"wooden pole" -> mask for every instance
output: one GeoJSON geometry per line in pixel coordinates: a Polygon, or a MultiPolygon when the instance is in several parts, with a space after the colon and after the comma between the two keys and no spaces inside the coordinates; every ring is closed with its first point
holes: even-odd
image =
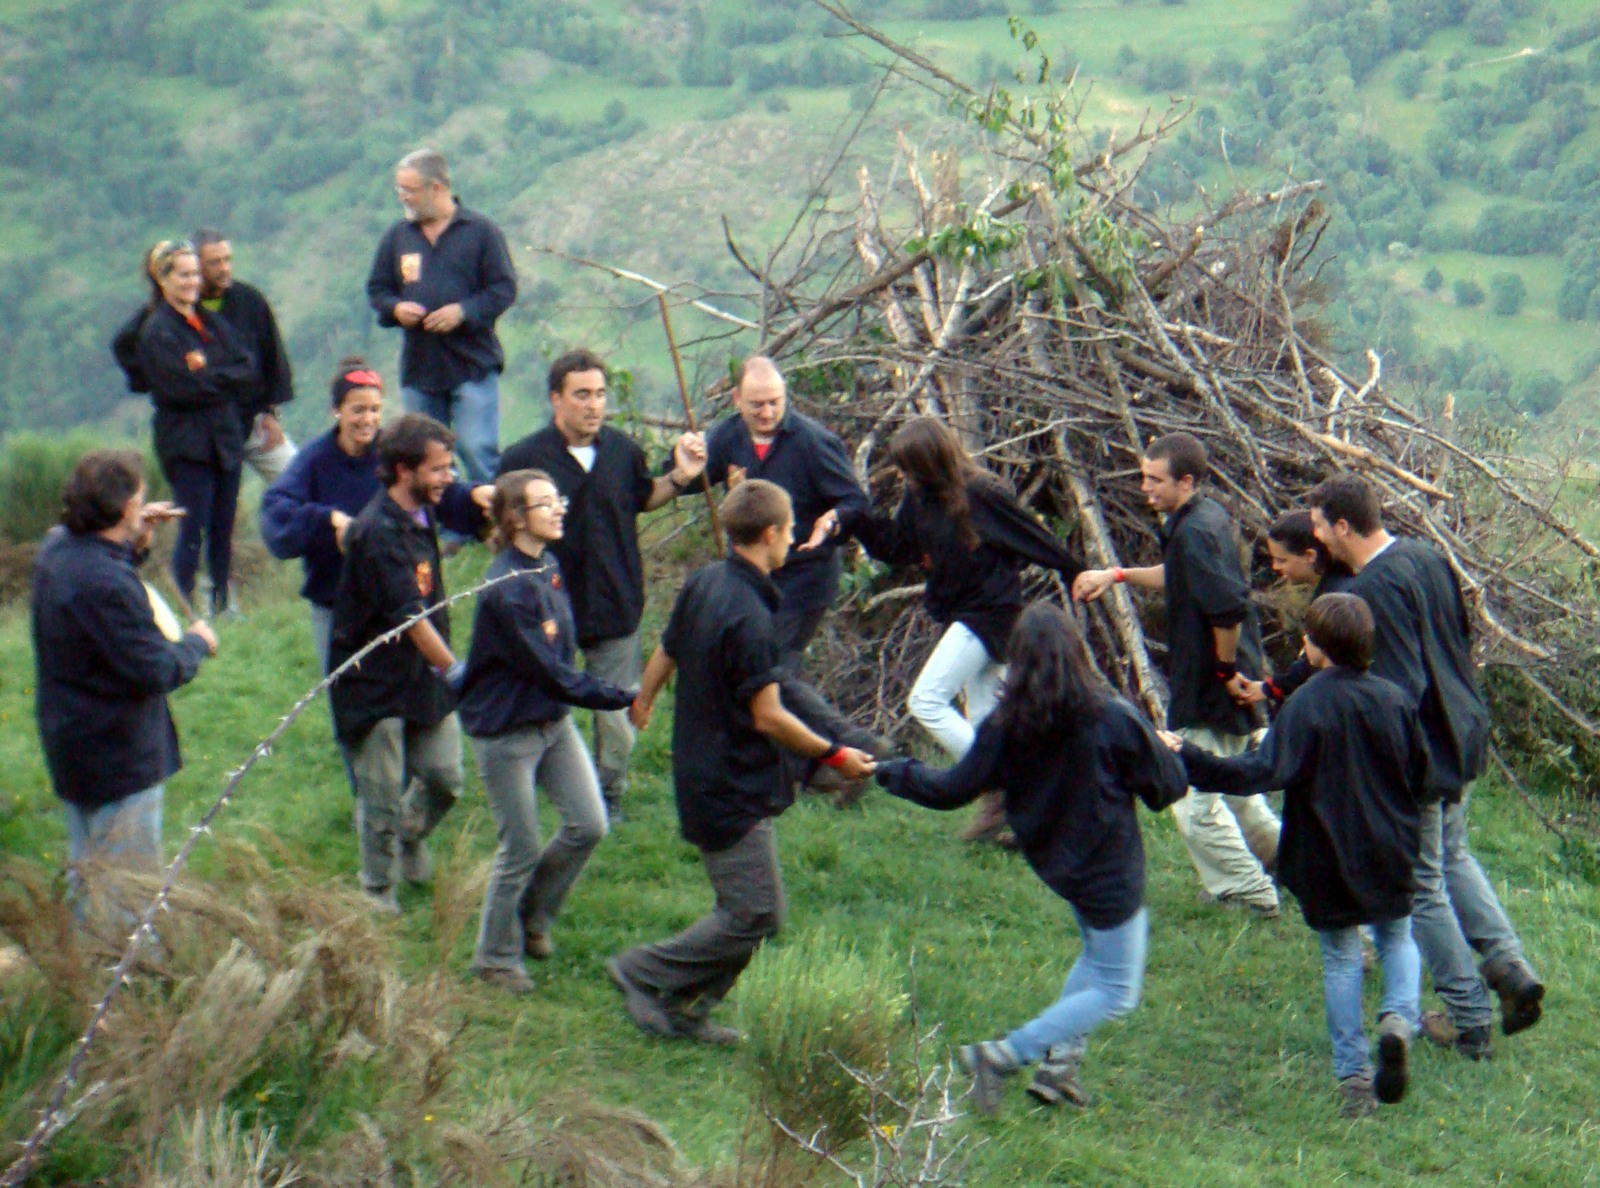
{"type": "MultiPolygon", "coordinates": [[[[680,354],[671,324],[669,309],[664,292],[657,292],[657,299],[662,322],[673,364],[687,424],[690,432],[698,432],[697,422],[693,411],[680,354]]],[[[717,507],[709,481],[704,480],[703,491],[709,514],[712,536],[717,553],[720,557],[726,550],[717,507]]]]}

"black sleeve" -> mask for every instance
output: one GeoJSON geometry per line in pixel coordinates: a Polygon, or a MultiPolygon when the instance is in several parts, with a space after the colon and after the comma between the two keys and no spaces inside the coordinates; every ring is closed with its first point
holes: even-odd
{"type": "Polygon", "coordinates": [[[987,482],[981,487],[973,487],[975,510],[979,510],[979,531],[986,543],[1009,552],[1035,565],[1058,571],[1069,584],[1087,567],[1081,558],[1067,551],[1058,539],[1008,491],[996,483],[987,482]]]}
{"type": "Polygon", "coordinates": [[[906,492],[893,518],[869,511],[859,518],[855,527],[855,535],[870,556],[884,564],[906,566],[918,564],[922,560],[923,550],[916,528],[910,493],[906,492]]]}
{"type": "Polygon", "coordinates": [[[1311,735],[1314,714],[1307,709],[1303,698],[1286,703],[1285,711],[1265,736],[1256,750],[1232,757],[1216,756],[1186,740],[1181,753],[1190,784],[1204,791],[1234,795],[1251,795],[1288,787],[1304,780],[1309,773],[1314,751],[1311,735]]]}
{"type": "Polygon", "coordinates": [[[687,614],[686,603],[696,585],[696,575],[692,574],[688,580],[678,593],[659,641],[659,646],[665,654],[676,662],[680,656],[685,655],[684,647],[688,641],[685,639],[687,614]]]}
{"type": "Polygon", "coordinates": [[[839,518],[841,536],[849,534],[869,511],[869,501],[857,478],[841,439],[826,429],[818,429],[812,454],[812,479],[821,503],[835,510],[839,518]]]}
{"type": "MultiPolygon", "coordinates": [[[[642,448],[630,439],[626,441],[630,452],[630,471],[632,503],[640,514],[644,512],[654,491],[654,478],[650,473],[647,458],[642,448]]],[[[672,465],[670,452],[667,473],[670,473],[672,465]]]]}
{"type": "Polygon", "coordinates": [[[1267,687],[1269,693],[1280,703],[1286,699],[1309,680],[1316,672],[1302,652],[1282,674],[1273,674],[1267,687]]]}
{"type": "Polygon", "coordinates": [[[247,390],[255,381],[254,360],[226,334],[205,345],[193,347],[168,320],[150,318],[141,331],[138,343],[139,360],[150,383],[153,399],[158,406],[172,408],[204,408],[234,401],[237,393],[247,390]],[[198,351],[204,360],[201,366],[192,369],[189,361],[192,351],[198,351]]]}
{"type": "Polygon", "coordinates": [[[262,308],[264,327],[261,344],[260,372],[265,391],[266,406],[278,406],[291,402],[294,398],[291,366],[276,318],[270,306],[263,297],[262,308]]]}
{"type": "Polygon", "coordinates": [[[1149,723],[1133,707],[1117,702],[1108,711],[1107,725],[1114,765],[1123,787],[1129,792],[1138,796],[1151,811],[1159,812],[1186,796],[1189,783],[1183,760],[1160,740],[1149,723]]]}
{"type": "Polygon", "coordinates": [[[148,310],[142,307],[119,328],[112,341],[111,348],[113,356],[126,378],[129,391],[138,394],[151,392],[150,382],[139,356],[138,340],[140,331],[148,314],[148,310]]]}
{"type": "Polygon", "coordinates": [[[987,722],[980,726],[972,747],[954,767],[946,769],[933,768],[915,759],[896,759],[878,763],[875,778],[893,795],[931,809],[952,810],[970,803],[983,793],[995,787],[995,777],[1004,748],[1004,735],[999,727],[987,722]]]}
{"type": "Polygon", "coordinates": [[[503,234],[497,227],[484,223],[478,264],[477,287],[470,297],[460,303],[465,319],[473,325],[488,328],[515,303],[517,292],[517,281],[515,269],[503,234]]]}
{"type": "Polygon", "coordinates": [[[1429,678],[1423,656],[1420,616],[1414,603],[1398,582],[1386,580],[1381,579],[1353,585],[1351,591],[1367,601],[1374,620],[1374,642],[1371,672],[1392,682],[1406,692],[1414,704],[1419,704],[1428,686],[1429,678]]]}
{"type": "Polygon", "coordinates": [[[366,291],[369,304],[376,314],[379,326],[392,327],[399,325],[394,316],[394,307],[399,303],[400,297],[394,248],[394,227],[382,237],[377,247],[366,284],[366,291]]]}
{"type": "Polygon", "coordinates": [[[776,639],[769,624],[751,615],[744,615],[730,625],[722,639],[723,671],[731,687],[734,700],[740,704],[748,704],[763,688],[781,681],[780,655],[776,639]]]}
{"type": "Polygon", "coordinates": [[[135,697],[170,693],[191,680],[210,651],[198,635],[184,634],[177,643],[166,638],[156,624],[149,597],[138,579],[130,576],[129,581],[99,586],[73,602],[71,609],[84,633],[93,641],[98,658],[112,678],[135,697]]]}
{"type": "Polygon", "coordinates": [[[531,591],[508,591],[494,601],[504,609],[510,629],[508,636],[515,641],[519,672],[527,676],[546,694],[564,703],[592,710],[614,710],[626,708],[633,701],[633,693],[592,677],[566,662],[555,647],[546,625],[553,625],[553,621],[543,616],[531,591]]]}
{"type": "Polygon", "coordinates": [[[394,532],[369,531],[361,535],[352,545],[345,564],[352,568],[352,577],[363,598],[375,611],[388,631],[429,609],[418,583],[417,567],[404,543],[394,532]]]}
{"type": "Polygon", "coordinates": [[[481,507],[472,499],[473,483],[454,482],[448,487],[436,508],[439,524],[448,530],[466,536],[477,536],[488,523],[488,518],[481,507]]]}
{"type": "Polygon", "coordinates": [[[1243,623],[1250,611],[1249,588],[1243,577],[1233,542],[1225,536],[1218,538],[1209,533],[1185,532],[1181,541],[1181,562],[1189,583],[1191,596],[1207,620],[1213,627],[1226,629],[1243,623]]]}

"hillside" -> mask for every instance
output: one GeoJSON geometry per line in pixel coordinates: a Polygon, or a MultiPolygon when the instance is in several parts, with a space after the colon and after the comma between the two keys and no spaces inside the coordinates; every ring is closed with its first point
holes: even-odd
{"type": "MultiPolygon", "coordinates": [[[[883,53],[849,38],[809,0],[780,0],[753,10],[732,0],[552,0],[532,7],[466,0],[442,12],[410,0],[252,0],[221,8],[194,0],[9,0],[0,6],[0,180],[24,198],[0,232],[0,315],[15,333],[0,366],[0,433],[107,419],[141,425],[146,405],[125,398],[104,346],[141,291],[136,259],[152,239],[219,222],[233,235],[241,270],[278,302],[305,395],[292,420],[302,432],[321,423],[320,384],[334,357],[355,348],[392,362],[396,338],[375,330],[360,294],[373,241],[395,212],[388,170],[404,149],[429,141],[450,154],[464,199],[501,219],[516,248],[524,296],[503,326],[511,349],[508,421],[513,432],[533,419],[543,352],[584,338],[640,370],[646,400],[663,389],[659,334],[637,292],[536,253],[545,244],[673,279],[747,288],[725,248],[719,217],[759,256],[797,210],[839,127],[868,101],[883,53]]],[[[1590,404],[1593,318],[1600,315],[1600,236],[1591,213],[1600,176],[1600,129],[1590,120],[1600,73],[1600,30],[1584,0],[1313,0],[1293,8],[1267,0],[1030,0],[1018,8],[1061,74],[1076,67],[1087,129],[1127,129],[1173,94],[1191,95],[1197,110],[1147,176],[1150,201],[1185,205],[1238,184],[1316,175],[1329,179],[1338,214],[1329,238],[1332,330],[1349,349],[1374,342],[1388,355],[1392,376],[1450,391],[1497,417],[1590,404]]],[[[853,10],[964,77],[1007,85],[1024,58],[997,0],[866,0],[853,10]]],[[[899,86],[882,98],[839,173],[845,207],[853,163],[891,160],[894,130],[939,139],[942,114],[922,92],[899,86]]]]}

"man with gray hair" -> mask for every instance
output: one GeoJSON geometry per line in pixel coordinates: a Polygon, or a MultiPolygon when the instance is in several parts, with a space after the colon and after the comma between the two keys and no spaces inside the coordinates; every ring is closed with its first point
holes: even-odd
{"type": "Polygon", "coordinates": [[[456,431],[458,450],[468,479],[476,484],[492,481],[498,468],[499,378],[505,359],[494,323],[516,301],[516,274],[503,234],[491,220],[461,204],[452,192],[447,162],[439,152],[425,148],[405,155],[395,169],[395,189],[405,216],[386,232],[378,247],[367,283],[367,296],[381,326],[400,326],[404,334],[399,376],[405,410],[424,413],[456,431]]]}

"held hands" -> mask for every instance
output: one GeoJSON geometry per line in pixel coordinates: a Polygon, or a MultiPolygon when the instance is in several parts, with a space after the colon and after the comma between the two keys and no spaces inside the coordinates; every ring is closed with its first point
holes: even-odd
{"type": "Polygon", "coordinates": [[[465,319],[464,311],[459,303],[451,303],[426,314],[421,320],[422,329],[431,333],[447,334],[454,331],[462,325],[465,319]]]}
{"type": "Polygon", "coordinates": [[[1175,752],[1181,752],[1184,739],[1174,732],[1163,730],[1157,730],[1156,732],[1161,741],[1171,750],[1175,752]]]}
{"type": "Polygon", "coordinates": [[[797,551],[808,551],[818,547],[837,533],[841,525],[836,510],[830,510],[817,518],[809,539],[797,547],[797,551]]]}
{"type": "Polygon", "coordinates": [[[1080,602],[1090,602],[1098,600],[1115,584],[1114,570],[1085,570],[1074,580],[1071,593],[1074,600],[1080,602]]]}
{"type": "Polygon", "coordinates": [[[285,440],[285,436],[280,420],[274,413],[266,412],[259,415],[257,419],[257,427],[261,435],[261,447],[266,450],[272,450],[282,446],[285,440]]]}
{"type": "Polygon", "coordinates": [[[836,768],[842,778],[849,780],[859,780],[871,775],[876,769],[876,761],[872,755],[855,748],[843,747],[839,753],[836,768]]]}
{"type": "Polygon", "coordinates": [[[349,526],[354,520],[351,516],[337,509],[333,509],[330,513],[330,520],[334,533],[336,546],[341,553],[344,551],[346,534],[349,526]]]}
{"type": "Polygon", "coordinates": [[[492,516],[492,510],[495,487],[492,483],[475,485],[471,491],[470,496],[474,504],[488,517],[492,516]]]}
{"type": "Polygon", "coordinates": [[[197,620],[187,628],[188,633],[198,636],[207,646],[209,654],[214,656],[218,648],[217,639],[210,625],[205,620],[197,620]]]}
{"type": "Polygon", "coordinates": [[[402,301],[395,305],[393,314],[397,322],[404,328],[413,329],[421,325],[428,314],[426,308],[418,302],[402,301]]]}
{"type": "Polygon", "coordinates": [[[1266,701],[1267,697],[1263,681],[1254,681],[1237,674],[1226,686],[1230,695],[1238,705],[1247,707],[1266,701]]]}
{"type": "Polygon", "coordinates": [[[651,720],[653,709],[653,704],[643,698],[642,694],[637,696],[628,708],[628,717],[630,722],[636,730],[641,732],[648,728],[651,720]]]}

